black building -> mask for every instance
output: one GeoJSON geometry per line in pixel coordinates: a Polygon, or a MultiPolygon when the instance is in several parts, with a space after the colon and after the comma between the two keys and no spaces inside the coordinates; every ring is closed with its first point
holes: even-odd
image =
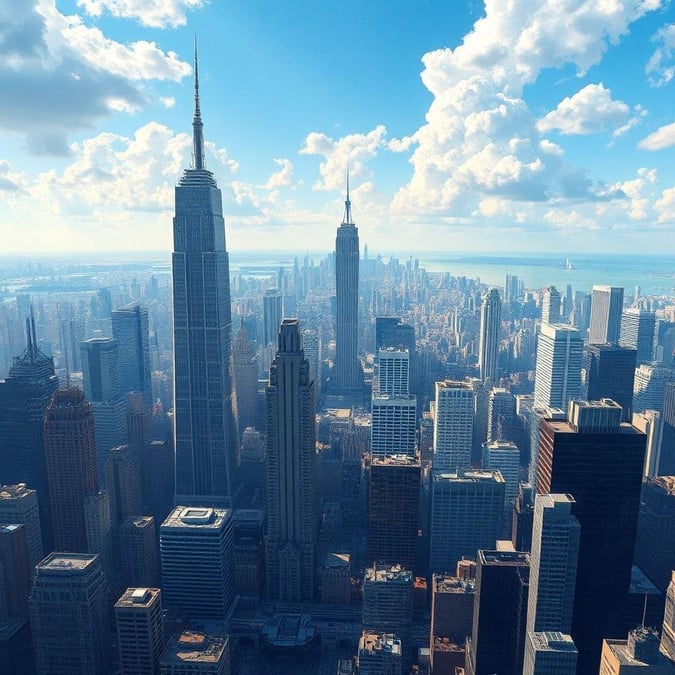
{"type": "Polygon", "coordinates": [[[611,398],[623,408],[623,421],[629,420],[632,406],[633,390],[637,350],[633,348],[607,344],[589,344],[585,346],[583,358],[583,367],[586,373],[587,399],[591,401],[596,401],[605,398],[611,398]]]}

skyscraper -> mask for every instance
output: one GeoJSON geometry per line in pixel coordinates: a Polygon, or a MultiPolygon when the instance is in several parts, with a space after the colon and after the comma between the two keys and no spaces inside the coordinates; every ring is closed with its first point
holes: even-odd
{"type": "Polygon", "coordinates": [[[358,229],[352,221],[348,181],[345,205],[345,212],[342,224],[337,229],[335,256],[336,282],[336,350],[334,376],[334,388],[341,392],[350,392],[358,389],[362,384],[361,369],[358,357],[358,307],[359,285],[359,242],[358,229]]]}
{"type": "Polygon", "coordinates": [[[280,290],[276,289],[268,289],[263,297],[263,338],[264,346],[270,344],[276,344],[280,325],[282,320],[282,295],[280,290]]]}
{"type": "Polygon", "coordinates": [[[417,561],[417,547],[419,524],[420,466],[419,460],[403,455],[383,458],[373,458],[370,469],[368,548],[368,563],[400,564],[409,569],[415,569],[417,561]]]}
{"type": "Polygon", "coordinates": [[[656,317],[654,313],[646,310],[635,308],[628,308],[622,312],[619,343],[623,346],[629,347],[637,350],[636,360],[638,364],[652,361],[654,354],[654,342],[656,322],[656,317]]]}
{"type": "Polygon", "coordinates": [[[86,498],[98,492],[98,481],[93,409],[92,404],[85,400],[83,393],[77,388],[59,389],[54,395],[46,411],[44,436],[54,534],[54,545],[56,550],[85,553],[88,549],[86,519],[84,502],[86,498]]]}
{"type": "Polygon", "coordinates": [[[49,493],[44,446],[44,415],[52,395],[58,389],[58,379],[55,373],[53,359],[47,356],[38,348],[34,320],[26,322],[27,345],[24,352],[14,360],[6,380],[0,382],[0,446],[6,451],[0,452],[0,482],[10,485],[24,483],[30,489],[36,490],[39,504],[43,541],[47,550],[51,545],[51,511],[49,507],[49,493]]]}
{"type": "Polygon", "coordinates": [[[571,634],[579,651],[578,672],[582,674],[597,672],[603,636],[622,634],[629,629],[623,624],[624,608],[629,588],[639,506],[646,437],[630,425],[621,423],[621,408],[610,399],[598,402],[573,401],[567,420],[544,420],[541,425],[539,457],[536,489],[538,494],[554,493],[571,494],[575,500],[572,510],[581,527],[573,617],[571,634]]]}
{"type": "Polygon", "coordinates": [[[417,400],[415,396],[410,394],[396,396],[385,394],[373,394],[371,402],[371,456],[383,458],[392,455],[406,455],[410,457],[415,457],[416,440],[417,400]]]}
{"type": "Polygon", "coordinates": [[[488,400],[487,431],[487,436],[486,440],[489,442],[500,440],[517,441],[519,433],[516,409],[516,400],[514,395],[506,389],[496,387],[491,390],[488,400]]]}
{"type": "Polygon", "coordinates": [[[639,413],[648,410],[655,410],[659,412],[663,410],[667,384],[675,379],[675,371],[669,367],[656,363],[640,364],[635,371],[632,411],[639,413]]]}
{"type": "Polygon", "coordinates": [[[200,109],[197,59],[195,53],[195,106],[193,124],[193,166],[185,171],[175,191],[175,216],[173,221],[174,251],[172,256],[174,351],[174,408],[177,502],[192,503],[198,501],[230,505],[237,495],[237,451],[239,440],[236,422],[236,404],[233,394],[231,348],[231,313],[229,279],[229,260],[226,246],[221,194],[213,174],[206,168],[202,122],[200,109]]]}
{"type": "Polygon", "coordinates": [[[621,318],[623,310],[623,303],[624,289],[620,287],[613,287],[605,285],[594,285],[592,290],[591,313],[590,317],[589,336],[589,344],[617,344],[620,336],[621,318]]]}
{"type": "Polygon", "coordinates": [[[560,293],[555,286],[550,286],[543,290],[542,301],[542,322],[549,323],[559,323],[561,320],[561,297],[560,293]]]}
{"type": "Polygon", "coordinates": [[[395,348],[384,348],[377,351],[376,370],[376,375],[373,381],[373,390],[377,393],[395,396],[409,394],[410,355],[407,349],[395,348]]]}
{"type": "Polygon", "coordinates": [[[581,368],[583,344],[578,330],[566,325],[558,324],[542,324],[537,348],[535,382],[535,390],[534,407],[539,408],[555,407],[566,409],[568,402],[578,397],[581,383],[581,368]]]}
{"type": "Polygon", "coordinates": [[[314,389],[309,374],[309,365],[303,354],[298,319],[284,319],[280,327],[277,353],[270,369],[270,376],[266,394],[267,466],[266,492],[268,512],[267,557],[267,591],[271,599],[296,602],[313,600],[314,589],[314,569],[316,530],[314,462],[315,450],[314,389]]]}
{"type": "Polygon", "coordinates": [[[575,500],[572,496],[560,494],[537,495],[535,502],[534,521],[532,541],[530,581],[528,604],[527,633],[551,631],[557,631],[568,634],[571,629],[579,547],[580,530],[579,521],[570,513],[575,500]]]}
{"type": "Polygon", "coordinates": [[[37,566],[36,575],[29,602],[37,669],[39,673],[69,673],[73,675],[108,675],[111,667],[111,642],[109,612],[106,583],[99,557],[95,555],[68,553],[52,553],[37,566]]]}
{"type": "Polygon", "coordinates": [[[197,617],[222,619],[229,610],[233,597],[233,527],[232,510],[224,509],[177,506],[161,525],[160,536],[163,600],[168,609],[197,617]]]}
{"type": "Polygon", "coordinates": [[[126,395],[130,392],[139,392],[143,394],[144,400],[148,406],[152,404],[151,372],[148,315],[147,309],[136,302],[112,312],[112,328],[113,338],[118,342],[119,366],[119,381],[122,394],[126,395]]]}
{"type": "Polygon", "coordinates": [[[570,636],[557,631],[535,632],[529,632],[526,639],[523,675],[576,675],[578,652],[570,636]]]}
{"type": "Polygon", "coordinates": [[[435,383],[435,401],[433,447],[433,470],[444,470],[454,471],[470,468],[474,417],[475,394],[469,383],[447,380],[435,383]]]}
{"type": "Polygon", "coordinates": [[[499,348],[501,324],[501,301],[498,289],[492,288],[483,299],[481,307],[480,335],[479,340],[479,360],[480,376],[482,380],[496,382],[499,378],[499,348]]]}
{"type": "Polygon", "coordinates": [[[87,400],[93,404],[98,462],[99,479],[103,480],[105,463],[110,449],[125,444],[128,440],[127,417],[127,397],[121,393],[119,377],[119,352],[117,340],[109,338],[93,338],[81,343],[81,357],[84,379],[84,392],[87,400]]]}
{"type": "Polygon", "coordinates": [[[26,484],[0,486],[0,523],[19,523],[25,526],[31,569],[43,558],[43,550],[39,509],[36,491],[27,488],[26,484]]]}
{"type": "Polygon", "coordinates": [[[257,402],[258,368],[257,360],[248,333],[244,327],[243,322],[236,334],[233,346],[233,366],[234,382],[237,399],[238,421],[239,432],[243,435],[244,431],[249,427],[259,427],[257,419],[257,402]]]}
{"type": "Polygon", "coordinates": [[[636,350],[629,347],[608,344],[598,345],[587,344],[584,348],[583,365],[585,372],[587,393],[585,397],[589,400],[600,400],[604,398],[610,398],[622,406],[624,422],[629,420],[632,406],[633,386],[635,374],[636,350]]]}

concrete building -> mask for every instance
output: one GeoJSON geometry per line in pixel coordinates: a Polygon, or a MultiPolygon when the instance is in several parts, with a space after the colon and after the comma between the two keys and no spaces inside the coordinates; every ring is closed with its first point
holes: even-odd
{"type": "Polygon", "coordinates": [[[267,478],[266,489],[268,520],[266,556],[267,592],[271,599],[296,602],[314,600],[315,553],[317,522],[315,503],[315,419],[313,383],[309,375],[309,365],[302,349],[298,319],[284,319],[279,330],[278,350],[270,370],[270,377],[266,395],[267,478]]]}
{"type": "Polygon", "coordinates": [[[271,344],[276,345],[278,338],[279,328],[283,319],[282,308],[282,295],[279,289],[267,289],[263,297],[263,342],[265,346],[271,344]]]}
{"type": "Polygon", "coordinates": [[[72,553],[52,553],[38,564],[29,603],[36,664],[38,673],[68,673],[72,675],[109,675],[111,668],[111,643],[109,611],[106,583],[99,557],[95,555],[72,553]]]}
{"type": "Polygon", "coordinates": [[[136,302],[111,312],[112,334],[118,345],[119,384],[123,397],[131,392],[141,393],[147,407],[152,404],[151,364],[150,355],[148,310],[136,302]]]}
{"type": "Polygon", "coordinates": [[[161,526],[160,532],[163,602],[168,609],[193,617],[223,619],[229,610],[233,597],[233,542],[231,510],[183,506],[177,506],[161,526]]]}
{"type": "Polygon", "coordinates": [[[374,457],[371,462],[369,478],[368,545],[368,563],[399,564],[408,569],[415,569],[417,562],[417,553],[419,522],[419,506],[421,469],[419,460],[403,455],[396,455],[383,458],[374,457]]]}
{"type": "Polygon", "coordinates": [[[528,605],[527,628],[528,633],[542,633],[553,631],[567,634],[571,631],[580,537],[580,528],[578,520],[571,514],[574,501],[573,496],[560,494],[539,494],[535,498],[528,605]]]}
{"type": "Polygon", "coordinates": [[[471,462],[475,400],[475,394],[470,383],[448,380],[435,383],[435,395],[433,449],[432,465],[434,470],[451,471],[465,470],[470,468],[471,462]]]}
{"type": "Polygon", "coordinates": [[[547,631],[543,632],[528,632],[525,648],[523,675],[576,675],[577,669],[577,659],[578,653],[571,636],[557,631],[547,631]]]}
{"type": "Polygon", "coordinates": [[[234,586],[235,594],[258,600],[262,597],[265,577],[265,557],[264,532],[265,514],[263,510],[247,509],[236,509],[233,516],[234,550],[234,586]]]}
{"type": "Polygon", "coordinates": [[[122,584],[128,587],[153,587],[158,585],[160,581],[159,556],[157,549],[155,520],[152,516],[132,516],[123,521],[119,530],[120,553],[122,584]]]}
{"type": "Polygon", "coordinates": [[[591,310],[588,340],[590,344],[617,344],[620,336],[621,318],[623,310],[623,303],[624,289],[619,287],[613,287],[606,285],[594,285],[592,291],[591,310]]]}
{"type": "Polygon", "coordinates": [[[624,310],[622,314],[619,341],[620,345],[632,348],[637,351],[636,358],[638,364],[652,361],[654,357],[656,317],[653,312],[637,308],[629,308],[624,310]]]}
{"type": "Polygon", "coordinates": [[[373,381],[373,393],[386,394],[395,397],[410,394],[410,355],[407,349],[387,347],[377,351],[375,366],[375,375],[373,381]]]}
{"type": "Polygon", "coordinates": [[[664,426],[662,413],[655,410],[645,410],[644,412],[638,413],[633,413],[631,420],[632,425],[647,436],[647,440],[644,469],[643,472],[645,477],[653,477],[661,474],[660,468],[662,464],[661,459],[661,453],[663,441],[663,434],[664,426]]]}
{"type": "Polygon", "coordinates": [[[16,485],[4,485],[0,487],[0,523],[17,523],[24,525],[27,541],[31,572],[43,557],[42,536],[38,500],[36,491],[28,488],[25,484],[21,483],[16,485]]]}
{"type": "Polygon", "coordinates": [[[561,295],[555,286],[550,286],[543,289],[541,303],[542,323],[561,323],[561,295]]]}
{"type": "Polygon", "coordinates": [[[401,641],[395,634],[364,631],[359,641],[358,654],[358,675],[402,675],[403,656],[401,646],[401,641]]]}
{"type": "Polygon", "coordinates": [[[362,623],[365,631],[392,633],[403,638],[409,634],[412,625],[413,597],[413,577],[412,572],[398,566],[377,565],[366,569],[363,584],[362,623]]]}
{"type": "Polygon", "coordinates": [[[518,494],[520,471],[520,451],[514,442],[505,440],[498,440],[490,442],[486,442],[483,446],[482,469],[488,471],[497,471],[503,476],[505,487],[505,512],[510,514],[518,494]]]}
{"type": "Polygon", "coordinates": [[[493,549],[501,534],[504,506],[505,482],[500,473],[491,471],[468,471],[460,474],[454,473],[433,472],[431,481],[430,570],[438,572],[451,571],[455,569],[459,559],[463,557],[475,558],[478,549],[493,549]]]}
{"type": "Polygon", "coordinates": [[[352,589],[351,580],[351,556],[347,553],[328,553],[321,574],[321,602],[325,604],[351,604],[352,589]]]}
{"type": "Polygon", "coordinates": [[[480,371],[480,376],[483,381],[497,382],[499,378],[499,354],[501,323],[501,313],[502,305],[498,289],[492,288],[486,293],[481,306],[480,317],[481,315],[478,354],[478,363],[480,371]]]}
{"type": "Polygon", "coordinates": [[[116,529],[125,519],[142,513],[141,494],[141,472],[139,459],[129,444],[111,448],[106,459],[105,472],[105,485],[109,494],[111,518],[113,524],[116,529]]]}
{"type": "Polygon", "coordinates": [[[433,643],[435,638],[448,638],[449,642],[459,645],[463,645],[467,637],[471,636],[472,628],[475,593],[475,578],[462,579],[455,575],[437,574],[433,573],[432,577],[431,592],[431,623],[430,632],[431,642],[430,646],[433,650],[433,643]]]}
{"type": "Polygon", "coordinates": [[[30,590],[32,569],[29,560],[29,553],[25,526],[21,524],[4,524],[0,525],[0,622],[9,618],[25,620],[28,616],[28,598],[30,590]]]}
{"type": "Polygon", "coordinates": [[[246,429],[260,427],[257,411],[257,399],[258,365],[254,349],[248,333],[244,327],[243,322],[235,336],[232,348],[234,385],[237,398],[238,427],[241,435],[246,429]]]}
{"type": "Polygon", "coordinates": [[[518,421],[516,410],[516,400],[514,395],[505,388],[499,388],[495,387],[490,391],[488,400],[487,427],[487,442],[503,440],[516,442],[519,436],[518,421]]]}
{"type": "Polygon", "coordinates": [[[415,457],[416,444],[417,400],[414,395],[407,395],[391,396],[387,394],[373,394],[371,402],[371,450],[372,456],[382,458],[392,455],[406,455],[410,457],[415,457]]]}
{"type": "Polygon", "coordinates": [[[115,614],[118,650],[120,662],[121,675],[157,675],[161,656],[164,646],[164,638],[162,616],[161,592],[159,588],[139,588],[129,587],[121,596],[114,606],[115,614]]]}
{"type": "Polygon", "coordinates": [[[226,675],[230,675],[230,665],[229,640],[228,636],[212,636],[199,632],[186,630],[180,634],[171,637],[160,659],[160,669],[161,675],[226,675]]]}
{"type": "Polygon", "coordinates": [[[631,630],[626,640],[608,639],[603,639],[599,675],[630,675],[638,673],[661,675],[675,675],[675,665],[659,652],[659,640],[658,633],[652,629],[642,627],[631,630]]]}
{"type": "Polygon", "coordinates": [[[581,381],[581,368],[583,345],[579,331],[571,326],[560,324],[543,324],[537,345],[534,408],[558,407],[565,409],[569,401],[579,397],[581,381]]]}
{"type": "Polygon", "coordinates": [[[663,654],[675,664],[675,571],[671,571],[671,580],[668,586],[667,590],[664,615],[663,619],[660,649],[663,654]]]}
{"type": "Polygon", "coordinates": [[[669,367],[656,363],[640,364],[636,369],[634,382],[632,412],[638,413],[650,410],[663,411],[666,388],[669,382],[675,379],[675,371],[669,367]]]}

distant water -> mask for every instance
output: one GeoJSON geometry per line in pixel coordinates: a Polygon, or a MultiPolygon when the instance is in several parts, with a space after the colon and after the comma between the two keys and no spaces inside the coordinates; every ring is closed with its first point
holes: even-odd
{"type": "MultiPolygon", "coordinates": [[[[483,283],[503,287],[506,274],[513,274],[523,281],[526,288],[539,289],[551,284],[564,292],[568,283],[576,291],[590,291],[594,283],[625,287],[627,295],[632,294],[635,286],[640,285],[642,295],[675,296],[675,256],[578,255],[562,256],[525,254],[504,256],[465,254],[448,254],[428,252],[412,254],[428,272],[444,273],[471,278],[479,278],[483,283]],[[567,267],[568,260],[572,268],[567,267]]],[[[274,271],[281,267],[287,269],[293,266],[294,255],[290,253],[264,253],[235,251],[231,253],[231,270],[235,272],[241,270],[250,273],[274,271]]],[[[325,257],[326,253],[310,253],[309,257],[316,264],[325,257]]],[[[408,259],[408,255],[400,253],[396,255],[403,264],[408,259]]],[[[303,253],[297,256],[301,265],[304,257],[303,253]]],[[[383,256],[386,262],[389,256],[383,256]]]]}

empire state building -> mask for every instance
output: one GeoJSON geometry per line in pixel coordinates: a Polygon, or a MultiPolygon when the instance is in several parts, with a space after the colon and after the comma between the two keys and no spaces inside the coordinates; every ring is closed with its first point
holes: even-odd
{"type": "Polygon", "coordinates": [[[173,220],[174,249],[172,256],[173,295],[175,451],[176,468],[175,489],[177,503],[231,506],[237,494],[237,453],[238,437],[232,381],[231,336],[231,312],[229,278],[229,261],[226,245],[221,193],[212,172],[206,169],[202,120],[200,111],[197,54],[195,48],[195,104],[193,124],[193,166],[185,170],[175,190],[175,216],[173,220]]]}

